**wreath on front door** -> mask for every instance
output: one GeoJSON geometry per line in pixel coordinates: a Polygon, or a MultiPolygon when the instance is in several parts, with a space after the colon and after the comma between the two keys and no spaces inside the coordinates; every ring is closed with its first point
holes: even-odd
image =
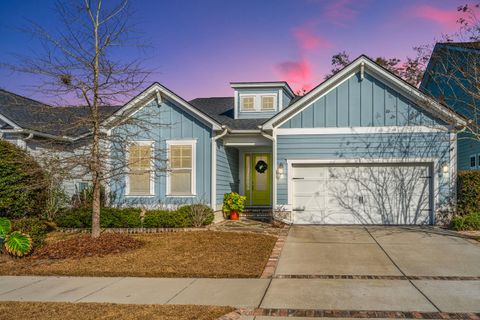
{"type": "Polygon", "coordinates": [[[255,170],[260,173],[264,173],[267,170],[268,166],[266,162],[262,160],[259,160],[255,166],[255,170]]]}

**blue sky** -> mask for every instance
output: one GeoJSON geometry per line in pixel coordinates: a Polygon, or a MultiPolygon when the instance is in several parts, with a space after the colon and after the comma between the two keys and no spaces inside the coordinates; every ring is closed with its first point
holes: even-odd
{"type": "MultiPolygon", "coordinates": [[[[232,94],[229,81],[256,81],[287,80],[294,89],[309,88],[321,82],[330,68],[331,55],[345,49],[353,59],[363,53],[372,57],[381,56],[402,58],[411,55],[413,46],[432,42],[443,34],[453,32],[457,28],[455,21],[458,17],[457,6],[470,1],[444,0],[397,1],[391,0],[255,0],[234,1],[230,0],[185,0],[171,1],[138,0],[130,2],[135,12],[131,19],[153,47],[141,56],[145,59],[145,66],[154,71],[148,82],[158,81],[186,99],[213,96],[228,96],[232,94]]],[[[31,20],[53,30],[60,27],[52,12],[55,1],[43,0],[3,1],[0,12],[0,30],[3,42],[0,51],[0,61],[13,62],[17,53],[27,53],[39,50],[39,43],[17,30],[31,20]]],[[[29,87],[37,80],[31,75],[12,74],[8,71],[0,70],[0,87],[27,96],[48,100],[31,91],[29,87]]],[[[140,53],[127,52],[121,56],[125,59],[140,53]]]]}

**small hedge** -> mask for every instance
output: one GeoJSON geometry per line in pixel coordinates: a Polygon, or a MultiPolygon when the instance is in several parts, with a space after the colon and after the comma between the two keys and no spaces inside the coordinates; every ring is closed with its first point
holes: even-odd
{"type": "Polygon", "coordinates": [[[452,229],[459,231],[474,230],[480,230],[480,212],[476,212],[463,216],[456,216],[452,218],[451,223],[450,225],[452,229]]]}
{"type": "Polygon", "coordinates": [[[458,173],[457,198],[457,214],[462,216],[471,214],[480,211],[480,171],[462,171],[458,173]]]}
{"type": "MultiPolygon", "coordinates": [[[[100,215],[100,225],[104,228],[132,228],[141,227],[142,224],[140,214],[141,210],[137,208],[102,208],[100,215]]],[[[91,228],[92,216],[91,210],[83,208],[79,208],[68,210],[56,218],[55,222],[59,227],[70,228],[91,228]]]]}
{"type": "Polygon", "coordinates": [[[144,218],[143,225],[146,228],[182,228],[189,227],[190,225],[188,220],[188,216],[183,213],[184,212],[176,211],[153,210],[151,211],[147,211],[144,218]]]}
{"type": "MultiPolygon", "coordinates": [[[[192,227],[199,225],[198,220],[203,221],[200,225],[208,225],[212,223],[214,218],[213,210],[207,206],[200,204],[196,204],[179,207],[176,211],[161,210],[152,210],[146,211],[142,223],[141,214],[141,210],[137,208],[102,208],[100,216],[100,224],[102,228],[136,228],[140,227],[149,228],[183,228],[192,227]],[[198,215],[199,211],[201,214],[200,218],[198,215]]],[[[91,228],[91,210],[82,208],[78,208],[68,210],[56,218],[55,222],[59,227],[68,228],[91,228]]]]}

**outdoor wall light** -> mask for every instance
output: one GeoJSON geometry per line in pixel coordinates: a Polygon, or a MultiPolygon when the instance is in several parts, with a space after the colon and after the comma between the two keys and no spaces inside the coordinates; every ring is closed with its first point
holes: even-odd
{"type": "Polygon", "coordinates": [[[284,173],[285,172],[283,163],[280,163],[277,168],[277,172],[276,170],[277,175],[283,175],[284,173]]]}
{"type": "Polygon", "coordinates": [[[442,171],[445,175],[446,174],[449,172],[449,167],[447,163],[444,163],[442,166],[442,171]]]}

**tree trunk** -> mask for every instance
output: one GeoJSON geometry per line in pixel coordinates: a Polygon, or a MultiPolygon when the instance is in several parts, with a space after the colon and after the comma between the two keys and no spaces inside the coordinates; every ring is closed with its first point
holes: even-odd
{"type": "Polygon", "coordinates": [[[101,198],[101,175],[102,171],[101,166],[100,139],[100,123],[98,106],[99,100],[98,92],[99,88],[98,84],[99,82],[99,33],[98,35],[99,17],[100,9],[102,1],[99,0],[94,24],[94,30],[95,52],[93,67],[93,103],[91,112],[93,120],[92,153],[92,157],[91,161],[92,167],[92,181],[93,185],[92,208],[92,238],[98,238],[100,235],[100,220],[101,198]]]}

